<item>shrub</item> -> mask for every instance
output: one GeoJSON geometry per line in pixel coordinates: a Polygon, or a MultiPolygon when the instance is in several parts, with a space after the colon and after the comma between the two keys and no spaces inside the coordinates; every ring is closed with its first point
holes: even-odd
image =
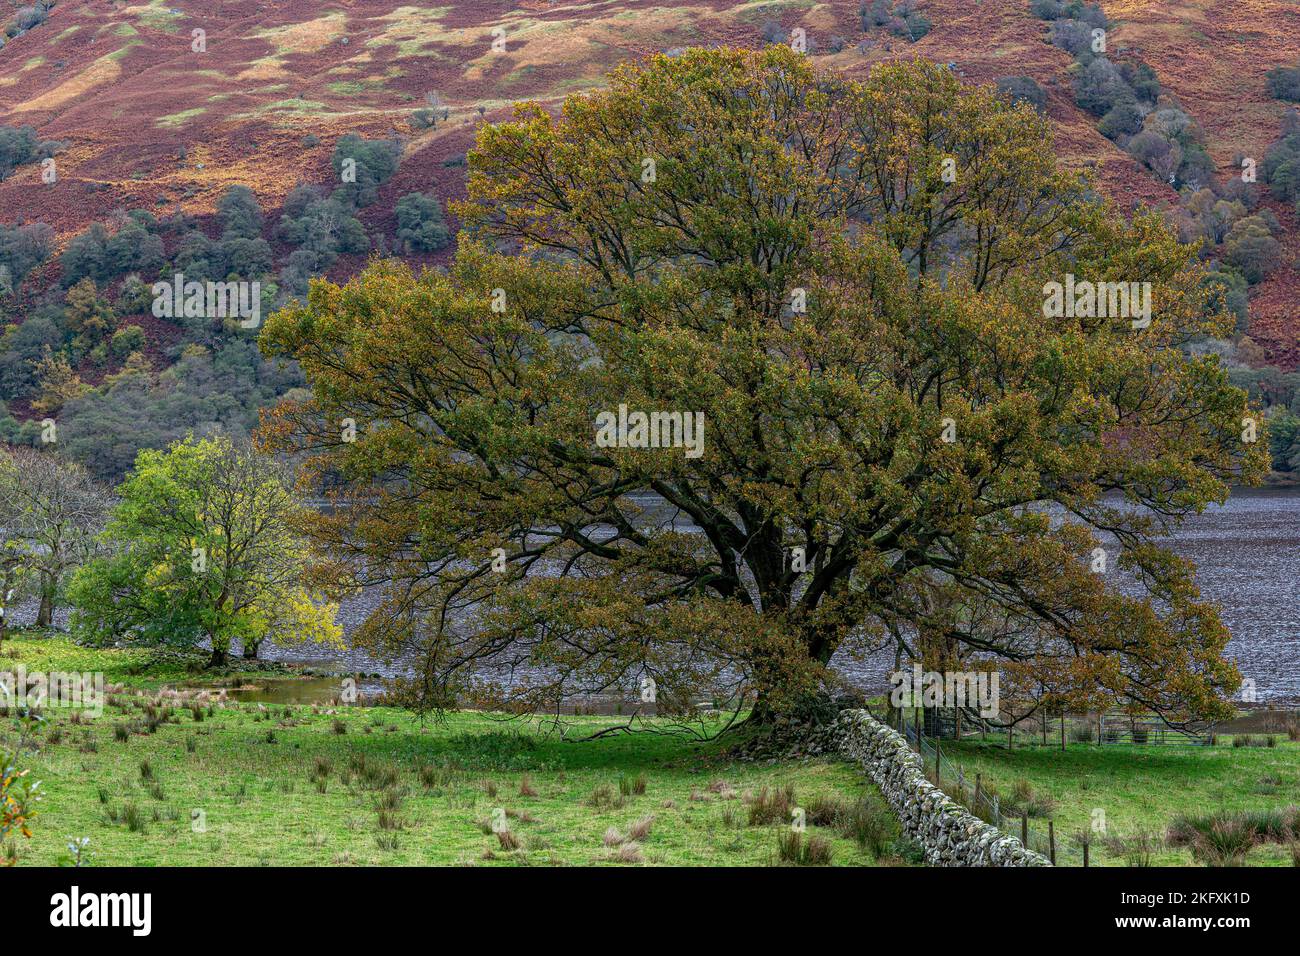
{"type": "Polygon", "coordinates": [[[1037,109],[1041,111],[1045,109],[1047,100],[1046,95],[1041,86],[1033,78],[1026,76],[1010,76],[998,79],[996,85],[998,90],[1015,102],[1028,102],[1037,109]]]}
{"type": "Polygon", "coordinates": [[[263,224],[263,216],[261,208],[252,190],[245,185],[231,185],[218,199],[216,205],[218,215],[223,225],[222,239],[253,239],[260,238],[263,224]]]}
{"type": "Polygon", "coordinates": [[[1269,91],[1272,96],[1278,99],[1290,101],[1300,101],[1300,67],[1277,67],[1268,71],[1266,77],[1269,91]]]}
{"type": "Polygon", "coordinates": [[[119,329],[112,336],[110,346],[111,353],[120,358],[144,348],[147,342],[145,332],[140,326],[132,324],[119,329]]]}
{"type": "Polygon", "coordinates": [[[1259,216],[1249,216],[1235,222],[1224,241],[1225,260],[1239,271],[1252,284],[1257,283],[1281,263],[1281,245],[1272,235],[1264,219],[1259,216]]]}
{"type": "Polygon", "coordinates": [[[396,203],[395,210],[398,226],[395,237],[409,250],[420,252],[435,251],[446,246],[452,239],[444,221],[442,208],[436,197],[418,192],[405,195],[396,203]]]}
{"type": "Polygon", "coordinates": [[[1105,56],[1097,56],[1082,69],[1076,82],[1075,95],[1077,104],[1082,108],[1099,116],[1104,116],[1122,102],[1135,100],[1133,92],[1119,70],[1105,56]]]}
{"type": "Polygon", "coordinates": [[[1127,98],[1119,101],[1102,117],[1098,124],[1098,130],[1109,139],[1114,140],[1137,133],[1142,127],[1143,115],[1136,102],[1127,98]]]}
{"type": "Polygon", "coordinates": [[[337,141],[332,158],[332,163],[339,185],[334,194],[341,194],[345,201],[356,207],[363,207],[373,202],[378,194],[378,187],[388,180],[397,170],[400,156],[400,144],[390,140],[367,140],[354,133],[347,133],[337,141]],[[344,182],[343,177],[345,168],[353,168],[355,172],[355,182],[344,182]],[[350,167],[349,160],[356,165],[350,167]]]}

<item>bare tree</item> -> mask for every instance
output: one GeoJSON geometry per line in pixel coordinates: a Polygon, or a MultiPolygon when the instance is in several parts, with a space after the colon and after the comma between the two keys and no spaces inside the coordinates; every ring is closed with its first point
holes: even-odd
{"type": "Polygon", "coordinates": [[[104,524],[110,502],[108,492],[94,481],[83,467],[49,452],[18,448],[0,452],[0,524],[4,530],[8,550],[35,575],[39,604],[36,625],[50,627],[60,587],[67,573],[88,559],[100,546],[97,537],[104,524]]]}

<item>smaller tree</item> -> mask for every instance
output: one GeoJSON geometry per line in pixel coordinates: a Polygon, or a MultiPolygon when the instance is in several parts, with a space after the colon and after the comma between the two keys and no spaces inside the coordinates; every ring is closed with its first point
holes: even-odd
{"type": "Polygon", "coordinates": [[[80,465],[50,453],[30,449],[10,449],[0,454],[0,518],[26,569],[35,576],[40,600],[36,622],[37,626],[51,626],[57,597],[68,573],[98,551],[97,537],[104,525],[109,503],[107,494],[80,465]]]}
{"type": "Polygon", "coordinates": [[[217,201],[217,211],[223,225],[223,239],[260,239],[263,223],[263,214],[255,195],[249,187],[237,184],[229,187],[217,201]]]}
{"type": "Polygon", "coordinates": [[[334,620],[338,607],[302,585],[308,550],[294,528],[304,512],[292,494],[286,467],[224,437],[201,439],[190,437],[165,451],[146,449],[137,455],[134,472],[118,489],[120,498],[103,537],[114,553],[91,561],[78,571],[69,588],[73,632],[83,640],[99,643],[124,639],[146,644],[194,647],[207,640],[211,650],[209,666],[223,666],[234,641],[241,642],[246,657],[255,657],[263,640],[341,642],[341,632],[334,620]]]}
{"type": "Polygon", "coordinates": [[[0,543],[0,648],[8,634],[11,608],[22,586],[27,583],[31,566],[30,555],[18,540],[8,537],[0,543]]]}

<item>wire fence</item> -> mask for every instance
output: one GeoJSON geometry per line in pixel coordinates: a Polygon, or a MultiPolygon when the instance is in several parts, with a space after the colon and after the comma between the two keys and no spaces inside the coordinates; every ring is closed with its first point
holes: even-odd
{"type": "Polygon", "coordinates": [[[941,741],[924,735],[917,723],[907,721],[901,711],[894,711],[898,716],[898,728],[921,758],[927,775],[933,783],[976,816],[1006,833],[1020,839],[1023,845],[1047,858],[1055,866],[1089,866],[1089,840],[1057,832],[1054,820],[1030,816],[1029,799],[1023,805],[1013,799],[1009,800],[985,783],[981,774],[970,774],[959,764],[943,753],[941,741]]]}
{"type": "Polygon", "coordinates": [[[943,749],[946,742],[978,735],[995,742],[1004,734],[1008,748],[1066,748],[1067,744],[1149,746],[1154,745],[1215,746],[1221,733],[1232,738],[1233,746],[1274,746],[1272,737],[1300,738],[1300,709],[1282,709],[1254,715],[1241,725],[1235,720],[1222,724],[1173,729],[1154,720],[1121,713],[1053,716],[1029,726],[990,729],[984,722],[947,718],[936,712],[885,708],[875,716],[901,733],[921,758],[928,779],[980,819],[1021,840],[1022,844],[1061,866],[1089,866],[1092,849],[1107,837],[1085,830],[1062,833],[1051,816],[1052,801],[1034,793],[1028,785],[1017,785],[1010,794],[1001,794],[977,773],[971,774],[949,756],[943,749]]]}

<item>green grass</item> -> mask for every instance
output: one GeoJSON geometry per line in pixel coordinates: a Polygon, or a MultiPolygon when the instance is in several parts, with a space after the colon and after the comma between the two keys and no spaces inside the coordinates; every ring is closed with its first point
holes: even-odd
{"type": "Polygon", "coordinates": [[[177,128],[192,119],[206,112],[206,108],[198,107],[159,117],[155,122],[155,126],[177,128]]]}
{"type": "MultiPolygon", "coordinates": [[[[191,681],[204,675],[193,670],[204,660],[204,655],[159,654],[150,649],[98,649],[81,646],[65,635],[28,632],[11,633],[0,647],[0,671],[10,671],[20,664],[29,672],[98,672],[103,674],[106,685],[115,684],[137,689],[154,690],[166,684],[191,681]]],[[[237,659],[231,669],[222,674],[220,683],[226,683],[244,676],[266,678],[266,673],[240,672],[237,659]]]]}
{"type": "MultiPolygon", "coordinates": [[[[1222,811],[1234,812],[1276,810],[1300,803],[1300,747],[1281,734],[1276,747],[1232,747],[1231,736],[1219,736],[1217,746],[1097,744],[1070,743],[1064,753],[1056,746],[1018,745],[1008,753],[1003,742],[970,740],[942,743],[944,753],[963,767],[972,783],[977,772],[1003,796],[1013,793],[1017,781],[1027,781],[1037,795],[1049,797],[1057,803],[1052,813],[1059,842],[1098,821],[1105,820],[1105,834],[1095,834],[1090,854],[1093,865],[1127,865],[1126,845],[1132,846],[1143,832],[1159,838],[1150,858],[1153,865],[1198,865],[1189,848],[1170,846],[1163,842],[1169,827],[1181,814],[1194,817],[1222,811]]],[[[1292,865],[1288,846],[1266,842],[1252,849],[1244,861],[1247,865],[1292,865]]],[[[1045,821],[1035,819],[1033,825],[1045,831],[1045,821]]]]}
{"type": "MultiPolygon", "coordinates": [[[[89,865],[428,865],[432,864],[557,865],[619,864],[620,847],[604,843],[610,827],[625,836],[636,821],[654,817],[649,830],[623,862],[669,865],[766,865],[776,863],[784,824],[749,825],[750,801],[764,788],[794,787],[798,805],[865,800],[879,808],[880,796],[858,771],[841,761],[737,762],[725,754],[726,744],[643,734],[569,743],[530,724],[467,711],[424,725],[404,711],[386,708],[272,707],[226,703],[197,721],[189,709],[173,704],[169,718],[148,733],[145,708],[155,702],[149,690],[120,695],[101,717],[77,723],[53,709],[25,763],[45,794],[31,840],[18,844],[19,865],[56,863],[72,838],[90,837],[89,865]],[[505,818],[513,837],[500,837],[491,829],[494,815],[505,818]]],[[[101,670],[137,687],[156,687],[167,675],[145,668],[144,652],[80,649],[64,638],[5,642],[27,668],[101,670]]],[[[807,834],[830,841],[833,865],[871,865],[875,855],[830,825],[809,825],[807,834]]],[[[610,718],[580,717],[569,722],[582,735],[609,724],[610,718]]],[[[18,735],[14,719],[4,718],[0,730],[11,746],[18,735]]],[[[0,656],[0,668],[12,667],[15,659],[0,656]]]]}

